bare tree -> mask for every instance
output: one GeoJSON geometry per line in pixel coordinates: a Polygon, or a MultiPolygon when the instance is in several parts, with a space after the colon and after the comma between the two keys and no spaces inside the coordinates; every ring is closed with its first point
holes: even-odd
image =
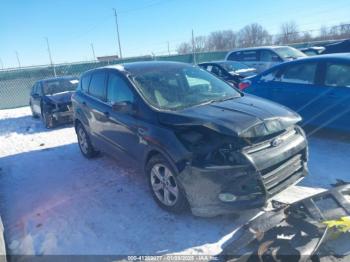
{"type": "Polygon", "coordinates": [[[237,39],[235,32],[231,30],[224,30],[222,31],[218,31],[212,32],[209,36],[207,40],[207,50],[227,50],[232,49],[236,47],[236,37],[237,39]]]}
{"type": "Polygon", "coordinates": [[[207,42],[207,38],[204,36],[198,36],[194,38],[195,49],[194,47],[195,52],[202,52],[207,51],[206,48],[207,42]]]}
{"type": "Polygon", "coordinates": [[[277,43],[282,44],[286,44],[295,43],[299,41],[300,41],[300,36],[298,31],[298,27],[296,23],[293,21],[289,21],[291,22],[283,23],[281,27],[280,33],[277,38],[277,43]]]}
{"type": "Polygon", "coordinates": [[[271,44],[272,37],[271,36],[268,32],[268,31],[263,28],[260,24],[254,23],[249,25],[248,25],[241,29],[238,34],[238,43],[240,47],[250,47],[255,46],[266,45],[271,44]]]}
{"type": "Polygon", "coordinates": [[[299,36],[299,41],[302,42],[309,42],[313,41],[313,39],[312,35],[308,32],[305,32],[299,36]]]}
{"type": "Polygon", "coordinates": [[[326,26],[322,26],[320,29],[319,37],[318,35],[316,38],[317,40],[321,40],[322,41],[330,39],[330,34],[328,28],[326,26]]]}
{"type": "Polygon", "coordinates": [[[181,43],[177,48],[177,53],[180,54],[187,54],[192,52],[192,45],[188,44],[190,43],[185,42],[183,43],[181,43]]]}

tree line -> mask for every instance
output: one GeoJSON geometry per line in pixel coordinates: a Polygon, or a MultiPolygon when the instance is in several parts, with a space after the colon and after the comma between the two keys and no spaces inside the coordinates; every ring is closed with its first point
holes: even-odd
{"type": "Polygon", "coordinates": [[[293,21],[282,23],[279,33],[274,35],[270,34],[264,27],[257,23],[253,23],[244,27],[238,31],[228,30],[223,30],[211,32],[208,36],[197,36],[190,40],[191,41],[181,43],[177,48],[177,52],[180,54],[184,54],[193,52],[218,51],[228,50],[238,48],[250,47],[275,44],[278,45],[285,45],[304,42],[319,41],[343,39],[350,38],[350,24],[343,23],[339,25],[329,27],[323,26],[318,30],[299,31],[298,25],[293,21]],[[317,31],[317,34],[313,34],[313,31],[317,31]]]}

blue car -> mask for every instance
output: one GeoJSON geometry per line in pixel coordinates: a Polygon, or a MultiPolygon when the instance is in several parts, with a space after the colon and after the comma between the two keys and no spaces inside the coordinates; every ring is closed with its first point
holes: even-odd
{"type": "Polygon", "coordinates": [[[288,62],[278,65],[256,76],[244,81],[239,84],[239,88],[245,92],[253,94],[260,97],[266,98],[286,106],[299,113],[303,118],[303,124],[323,128],[337,129],[343,131],[350,131],[350,53],[342,53],[344,54],[321,55],[288,62]]]}

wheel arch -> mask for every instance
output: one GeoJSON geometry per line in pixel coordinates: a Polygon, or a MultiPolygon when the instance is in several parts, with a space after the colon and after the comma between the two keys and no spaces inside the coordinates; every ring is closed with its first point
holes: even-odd
{"type": "Polygon", "coordinates": [[[144,164],[144,171],[146,175],[146,170],[147,164],[151,158],[152,158],[157,155],[159,155],[163,157],[168,161],[171,166],[175,171],[178,175],[179,171],[179,169],[176,164],[176,163],[167,153],[162,150],[158,148],[150,148],[146,153],[144,157],[143,166],[144,164]]]}

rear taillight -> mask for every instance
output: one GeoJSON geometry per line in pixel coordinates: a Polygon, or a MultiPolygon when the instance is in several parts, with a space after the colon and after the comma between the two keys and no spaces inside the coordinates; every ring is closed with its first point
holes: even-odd
{"type": "Polygon", "coordinates": [[[241,91],[243,91],[251,85],[251,82],[247,80],[246,80],[242,82],[240,82],[238,86],[241,91]]]}

